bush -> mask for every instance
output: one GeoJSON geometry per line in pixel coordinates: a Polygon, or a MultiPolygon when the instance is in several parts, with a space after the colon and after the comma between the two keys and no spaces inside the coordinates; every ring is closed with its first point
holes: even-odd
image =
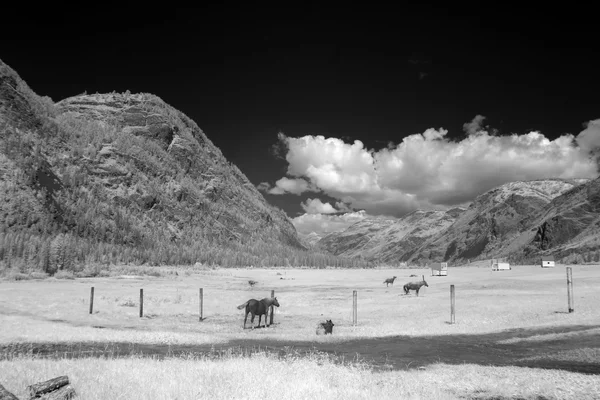
{"type": "Polygon", "coordinates": [[[19,281],[24,280],[28,280],[32,278],[28,275],[20,272],[15,271],[11,271],[6,275],[6,279],[9,280],[19,281]]]}
{"type": "Polygon", "coordinates": [[[70,271],[63,270],[59,271],[53,276],[57,279],[74,279],[75,277],[73,273],[70,271]]]}
{"type": "Polygon", "coordinates": [[[44,279],[48,277],[48,274],[40,271],[34,271],[29,274],[29,275],[31,279],[44,279]]]}
{"type": "Polygon", "coordinates": [[[101,273],[103,266],[99,264],[92,264],[90,265],[86,265],[81,272],[76,273],[76,276],[89,278],[90,277],[97,277],[101,273]]]}

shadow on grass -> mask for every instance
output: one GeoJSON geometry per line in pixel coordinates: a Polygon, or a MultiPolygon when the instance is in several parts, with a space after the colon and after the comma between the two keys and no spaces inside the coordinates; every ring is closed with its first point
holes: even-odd
{"type": "Polygon", "coordinates": [[[81,343],[18,343],[0,346],[0,359],[9,359],[22,355],[77,358],[88,357],[104,357],[115,358],[135,355],[159,358],[178,356],[219,357],[226,355],[246,355],[266,351],[283,356],[291,354],[301,355],[325,353],[334,361],[360,360],[369,363],[377,369],[392,369],[401,370],[422,368],[434,363],[457,364],[465,363],[492,366],[515,366],[554,369],[590,374],[600,374],[600,362],[569,361],[551,358],[553,354],[566,351],[587,351],[600,348],[600,334],[585,332],[600,327],[600,325],[574,325],[555,327],[512,329],[490,334],[428,336],[422,337],[398,336],[349,340],[341,342],[322,342],[312,343],[248,338],[235,340],[220,345],[162,345],[112,342],[108,343],[85,342],[81,343]],[[566,333],[570,336],[549,338],[542,340],[498,343],[508,339],[525,339],[533,336],[566,333]]]}

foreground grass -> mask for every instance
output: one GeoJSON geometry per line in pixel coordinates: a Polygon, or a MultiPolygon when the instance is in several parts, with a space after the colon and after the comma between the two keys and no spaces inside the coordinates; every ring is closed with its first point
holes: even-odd
{"type": "Polygon", "coordinates": [[[433,400],[474,398],[483,399],[600,399],[600,377],[563,372],[513,367],[484,367],[472,365],[434,365],[426,370],[375,372],[363,364],[336,364],[326,356],[315,353],[306,358],[289,355],[282,358],[266,354],[255,354],[249,357],[232,356],[219,359],[170,358],[162,360],[132,357],[124,359],[61,359],[53,360],[24,357],[0,362],[1,383],[20,398],[26,398],[25,388],[29,385],[61,375],[68,375],[80,398],[85,400],[106,399],[326,399],[429,399],[433,400]]]}

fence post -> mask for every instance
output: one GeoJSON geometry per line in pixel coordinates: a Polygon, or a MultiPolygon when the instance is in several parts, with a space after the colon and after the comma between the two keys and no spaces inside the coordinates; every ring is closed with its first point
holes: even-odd
{"type": "Polygon", "coordinates": [[[571,266],[566,268],[567,275],[567,279],[568,299],[568,312],[570,313],[574,312],[573,289],[572,274],[572,270],[571,266]]]}
{"type": "Polygon", "coordinates": [[[451,307],[451,319],[450,323],[453,324],[455,323],[455,286],[450,284],[451,307]]]}
{"type": "Polygon", "coordinates": [[[199,291],[199,320],[200,322],[203,321],[203,288],[200,288],[199,291]]]}
{"type": "MultiPolygon", "coordinates": [[[[269,325],[273,325],[274,317],[274,309],[273,305],[271,305],[270,310],[270,320],[269,325]]],[[[273,289],[271,292],[271,298],[274,298],[275,296],[275,292],[273,289]]],[[[266,320],[265,323],[266,325],[266,320]]]]}
{"type": "Polygon", "coordinates": [[[140,305],[139,314],[140,318],[143,317],[143,289],[140,289],[140,305]]]}
{"type": "Polygon", "coordinates": [[[93,309],[94,293],[94,287],[91,287],[90,298],[89,314],[91,314],[93,313],[93,309]]]}
{"type": "Polygon", "coordinates": [[[356,326],[357,324],[357,292],[355,289],[353,292],[353,325],[356,326]]]}

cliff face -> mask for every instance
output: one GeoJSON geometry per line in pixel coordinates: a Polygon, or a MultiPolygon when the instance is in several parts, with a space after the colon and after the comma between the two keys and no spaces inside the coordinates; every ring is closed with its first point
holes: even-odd
{"type": "Polygon", "coordinates": [[[54,104],[50,99],[37,96],[13,70],[0,61],[0,202],[0,231],[9,234],[37,235],[43,239],[65,233],[72,242],[81,240],[96,249],[98,242],[125,249],[141,262],[149,257],[190,262],[216,262],[224,257],[236,259],[241,264],[256,264],[269,255],[304,249],[290,220],[282,211],[270,205],[241,172],[225,158],[193,121],[152,94],[113,93],[75,96],[54,104]]]}

